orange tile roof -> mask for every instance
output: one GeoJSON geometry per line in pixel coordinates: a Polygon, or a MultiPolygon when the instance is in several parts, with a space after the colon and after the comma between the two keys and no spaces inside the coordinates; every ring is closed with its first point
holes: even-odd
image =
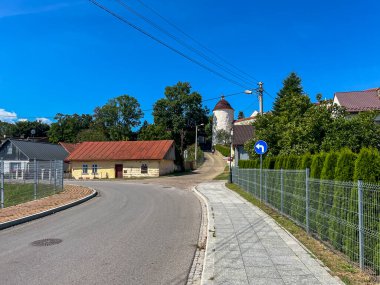
{"type": "Polygon", "coordinates": [[[159,141],[126,141],[104,142],[82,142],[66,159],[66,161],[90,161],[121,160],[160,160],[165,158],[171,148],[174,147],[174,140],[161,140],[159,141]]]}
{"type": "Polygon", "coordinates": [[[76,143],[71,143],[59,142],[59,143],[68,153],[72,153],[76,148],[79,144],[80,143],[74,144],[76,143]]]}

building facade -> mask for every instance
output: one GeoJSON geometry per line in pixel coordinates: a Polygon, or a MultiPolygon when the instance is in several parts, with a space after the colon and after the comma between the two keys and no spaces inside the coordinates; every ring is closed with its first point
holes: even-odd
{"type": "Polygon", "coordinates": [[[120,178],[143,177],[156,177],[174,172],[175,168],[174,162],[175,158],[174,141],[170,140],[164,140],[162,141],[130,141],[108,142],[83,142],[71,153],[67,160],[70,164],[72,177],[76,179],[109,179],[120,178]]]}

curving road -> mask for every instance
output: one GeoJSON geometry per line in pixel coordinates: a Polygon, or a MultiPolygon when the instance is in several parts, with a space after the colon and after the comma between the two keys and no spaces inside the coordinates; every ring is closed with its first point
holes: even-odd
{"type": "Polygon", "coordinates": [[[86,182],[81,184],[91,186],[99,191],[99,196],[83,204],[56,214],[15,227],[0,231],[0,284],[7,284],[116,284],[185,284],[197,246],[201,215],[200,203],[192,192],[188,191],[189,187],[201,181],[209,180],[226,165],[219,157],[207,155],[208,159],[202,168],[192,175],[145,180],[134,182],[117,181],[113,182],[86,182]],[[45,239],[54,239],[63,240],[60,243],[48,246],[36,246],[31,243],[45,239]]]}

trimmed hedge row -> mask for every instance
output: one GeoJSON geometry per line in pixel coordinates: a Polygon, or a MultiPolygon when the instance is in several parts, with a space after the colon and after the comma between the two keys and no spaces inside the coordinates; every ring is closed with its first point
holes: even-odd
{"type": "MultiPolygon", "coordinates": [[[[380,182],[380,154],[377,149],[369,148],[363,148],[357,155],[347,148],[337,152],[321,153],[313,155],[307,154],[298,157],[293,155],[272,157],[264,157],[263,164],[263,169],[301,169],[310,168],[310,177],[316,179],[354,182],[351,190],[337,184],[313,183],[313,188],[310,192],[310,208],[315,210],[309,212],[309,226],[321,239],[327,241],[335,248],[343,252],[352,260],[357,262],[359,249],[358,232],[356,225],[358,225],[358,193],[357,180],[375,184],[380,182]]],[[[375,189],[364,188],[363,195],[363,204],[365,220],[365,243],[364,247],[365,265],[375,270],[378,275],[380,272],[380,240],[377,235],[380,231],[380,225],[378,217],[380,213],[380,193],[375,189]]],[[[301,199],[294,199],[293,204],[285,205],[285,209],[289,208],[287,214],[292,216],[300,222],[304,222],[305,201],[301,199]]],[[[244,161],[239,161],[239,168],[260,168],[260,163],[259,159],[244,161]]],[[[302,197],[304,190],[295,180],[292,190],[295,197],[302,197]]]]}
{"type": "Polygon", "coordinates": [[[230,148],[229,146],[219,145],[215,145],[215,150],[219,151],[223,156],[228,157],[230,156],[230,148]]]}

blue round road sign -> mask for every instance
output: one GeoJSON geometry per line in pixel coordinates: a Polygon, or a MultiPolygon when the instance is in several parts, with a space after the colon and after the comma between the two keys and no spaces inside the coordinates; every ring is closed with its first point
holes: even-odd
{"type": "Polygon", "coordinates": [[[267,152],[268,148],[268,146],[266,142],[262,140],[260,140],[256,142],[254,146],[254,149],[257,154],[261,155],[267,152]]]}

